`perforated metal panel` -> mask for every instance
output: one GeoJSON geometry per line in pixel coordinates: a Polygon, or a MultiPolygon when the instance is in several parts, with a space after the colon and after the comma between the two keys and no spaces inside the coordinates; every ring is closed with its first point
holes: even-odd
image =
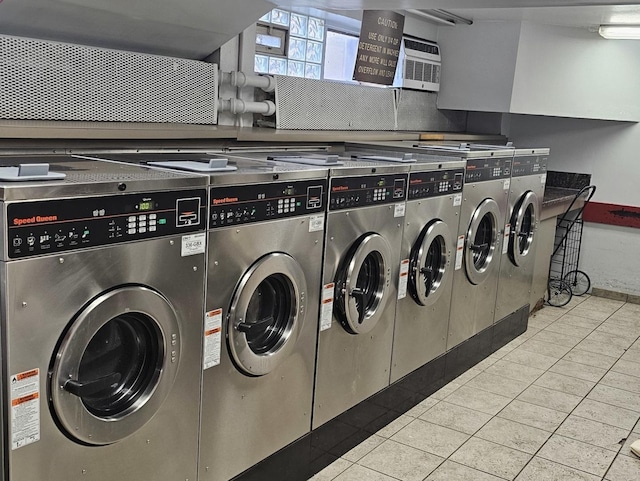
{"type": "Polygon", "coordinates": [[[215,124],[217,119],[217,65],[208,63],[183,59],[150,55],[0,35],[0,118],[7,119],[136,122],[215,124]]]}
{"type": "Polygon", "coordinates": [[[280,129],[337,130],[378,130],[382,131],[395,129],[395,101],[393,89],[370,87],[341,83],[282,76],[276,76],[276,127],[280,129]]]}
{"type": "Polygon", "coordinates": [[[418,131],[447,131],[452,132],[466,130],[466,120],[467,114],[463,111],[452,111],[438,110],[436,105],[437,93],[403,89],[398,89],[397,92],[398,99],[397,104],[397,126],[398,130],[418,131]]]}

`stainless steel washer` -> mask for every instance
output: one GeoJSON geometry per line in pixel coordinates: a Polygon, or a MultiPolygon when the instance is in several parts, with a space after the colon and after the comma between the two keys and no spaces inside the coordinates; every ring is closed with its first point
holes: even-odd
{"type": "Polygon", "coordinates": [[[417,153],[383,152],[369,146],[348,146],[346,155],[360,159],[376,159],[410,164],[409,184],[403,238],[401,248],[401,270],[396,313],[391,368],[391,382],[394,382],[446,352],[456,247],[464,181],[465,161],[451,157],[426,155],[417,153]]]}
{"type": "Polygon", "coordinates": [[[389,385],[389,369],[391,357],[399,268],[399,258],[409,167],[380,161],[356,161],[320,152],[301,152],[283,151],[266,153],[247,153],[242,155],[279,162],[321,165],[329,168],[329,199],[326,220],[326,230],[319,332],[316,368],[312,429],[318,427],[389,385]]]}
{"type": "Polygon", "coordinates": [[[433,145],[416,142],[372,142],[376,147],[383,150],[416,152],[461,157],[467,161],[461,216],[458,233],[454,280],[450,317],[447,351],[493,324],[506,216],[514,148],[502,146],[483,146],[470,144],[450,145],[433,145]]]}
{"type": "Polygon", "coordinates": [[[225,164],[220,156],[193,153],[129,154],[111,153],[107,158],[122,162],[146,162],[161,168],[176,168],[203,172],[209,183],[208,249],[204,338],[202,402],[199,459],[199,481],[222,481],[232,478],[310,431],[318,316],[328,172],[326,168],[260,161],[225,155],[225,164]]]}
{"type": "Polygon", "coordinates": [[[505,227],[506,236],[503,246],[496,304],[495,321],[500,321],[529,304],[533,275],[537,238],[536,234],[540,220],[541,204],[544,193],[549,149],[516,149],[513,161],[508,207],[507,223],[505,227]]]}
{"type": "Polygon", "coordinates": [[[157,480],[196,479],[201,376],[200,368],[205,257],[206,183],[199,177],[160,172],[145,168],[61,157],[0,159],[1,210],[3,223],[1,275],[2,281],[2,391],[4,426],[3,473],[7,480],[98,481],[153,479],[157,480]]]}

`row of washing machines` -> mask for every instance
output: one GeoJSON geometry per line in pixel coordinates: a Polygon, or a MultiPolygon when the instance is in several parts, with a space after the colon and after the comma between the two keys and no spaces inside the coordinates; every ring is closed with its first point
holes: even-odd
{"type": "Polygon", "coordinates": [[[1,310],[2,398],[2,478],[8,481],[227,480],[529,303],[536,229],[544,185],[548,150],[482,146],[428,146],[411,143],[348,144],[344,153],[279,149],[225,153],[92,153],[83,155],[0,159],[2,214],[1,310]]]}

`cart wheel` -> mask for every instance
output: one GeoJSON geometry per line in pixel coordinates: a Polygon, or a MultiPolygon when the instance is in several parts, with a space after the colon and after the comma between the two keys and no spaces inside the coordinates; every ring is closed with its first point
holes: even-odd
{"type": "Polygon", "coordinates": [[[573,295],[581,296],[588,292],[591,286],[590,279],[588,275],[584,272],[580,270],[575,270],[569,272],[565,275],[563,280],[570,285],[571,290],[573,295]]]}
{"type": "Polygon", "coordinates": [[[569,303],[572,297],[572,292],[568,283],[560,279],[551,279],[549,281],[546,296],[546,300],[549,305],[556,307],[562,307],[569,303]]]}

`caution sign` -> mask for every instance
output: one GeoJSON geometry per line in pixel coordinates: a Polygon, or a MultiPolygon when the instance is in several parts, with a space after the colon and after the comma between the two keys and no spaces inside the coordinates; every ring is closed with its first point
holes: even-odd
{"type": "Polygon", "coordinates": [[[320,314],[320,332],[331,328],[332,324],[333,306],[335,285],[334,283],[330,283],[323,286],[321,299],[320,314]]]}
{"type": "Polygon", "coordinates": [[[392,86],[397,66],[404,27],[404,16],[393,11],[373,10],[364,10],[353,79],[359,81],[392,86]]]}
{"type": "Polygon", "coordinates": [[[10,379],[11,405],[11,434],[12,450],[20,448],[40,440],[40,390],[39,369],[35,369],[12,375],[10,379]]]}
{"type": "Polygon", "coordinates": [[[405,259],[401,261],[400,268],[399,280],[398,289],[398,300],[405,298],[407,294],[408,280],[409,275],[410,259],[405,259]]]}
{"type": "Polygon", "coordinates": [[[222,328],[222,309],[221,308],[210,311],[205,314],[204,350],[203,366],[203,370],[216,366],[220,364],[222,328]]]}

